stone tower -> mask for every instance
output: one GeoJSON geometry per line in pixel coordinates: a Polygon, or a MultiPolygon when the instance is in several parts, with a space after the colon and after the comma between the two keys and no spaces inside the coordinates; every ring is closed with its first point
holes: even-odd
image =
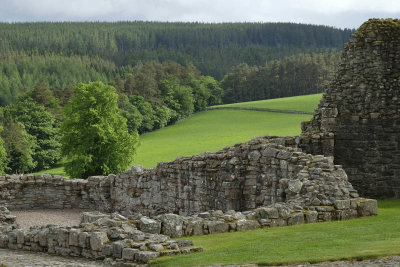
{"type": "Polygon", "coordinates": [[[346,45],[343,52],[340,66],[335,78],[326,91],[312,120],[302,125],[303,131],[301,137],[305,139],[319,139],[310,142],[303,148],[310,153],[319,153],[327,155],[333,155],[335,163],[343,166],[351,182],[361,195],[376,198],[400,198],[400,20],[394,19],[370,19],[359,28],[346,45]]]}

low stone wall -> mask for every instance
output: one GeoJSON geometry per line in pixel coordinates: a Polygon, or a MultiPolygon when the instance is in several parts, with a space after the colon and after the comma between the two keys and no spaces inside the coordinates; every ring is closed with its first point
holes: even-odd
{"type": "Polygon", "coordinates": [[[198,247],[193,247],[192,241],[186,240],[175,241],[164,235],[147,233],[137,230],[135,222],[117,214],[108,215],[97,213],[87,213],[83,215],[81,224],[74,227],[62,227],[54,225],[50,225],[39,227],[33,227],[29,229],[19,229],[15,223],[15,219],[5,207],[0,206],[0,248],[5,248],[17,250],[24,250],[36,252],[43,252],[63,256],[82,257],[99,260],[104,260],[111,265],[117,261],[142,263],[146,263],[150,260],[160,256],[201,251],[202,249],[198,247]]]}
{"type": "Polygon", "coordinates": [[[160,256],[180,254],[202,251],[200,247],[193,247],[193,243],[188,240],[173,241],[169,237],[177,237],[240,231],[245,231],[265,227],[284,226],[335,220],[344,220],[364,216],[377,215],[377,204],[376,200],[357,198],[349,200],[336,200],[331,206],[314,206],[309,211],[295,205],[276,203],[268,206],[242,212],[231,210],[224,213],[220,210],[204,212],[191,216],[182,216],[175,214],[163,214],[152,218],[137,214],[131,215],[127,218],[116,213],[109,215],[96,212],[88,212],[83,214],[80,226],[64,227],[50,225],[21,230],[15,223],[15,217],[4,207],[0,207],[0,248],[18,249],[66,256],[81,257],[100,260],[104,260],[110,264],[116,261],[145,263],[160,256]]]}
{"type": "Polygon", "coordinates": [[[75,208],[105,211],[115,211],[125,215],[140,213],[151,216],[167,213],[187,215],[213,210],[229,211],[227,210],[245,211],[277,203],[288,203],[307,209],[321,205],[330,206],[337,200],[348,200],[359,196],[347,179],[347,175],[340,166],[333,164],[333,158],[303,153],[297,146],[304,144],[304,139],[293,137],[280,138],[266,136],[223,149],[215,153],[206,153],[191,157],[179,158],[172,162],[163,162],[153,169],[144,169],[138,165],[118,175],[91,177],[87,180],[75,179],[65,179],[60,177],[47,175],[30,175],[24,176],[10,175],[0,177],[0,204],[12,209],[53,208],[75,208]]]}
{"type": "Polygon", "coordinates": [[[86,209],[104,211],[111,211],[112,207],[110,197],[110,181],[108,177],[90,177],[86,180],[80,179],[68,179],[58,176],[43,174],[41,175],[12,175],[0,176],[0,204],[5,206],[12,210],[37,209],[86,209]]]}

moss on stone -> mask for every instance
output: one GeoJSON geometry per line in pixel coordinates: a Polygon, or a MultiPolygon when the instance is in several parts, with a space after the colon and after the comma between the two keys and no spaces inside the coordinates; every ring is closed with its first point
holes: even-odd
{"type": "Polygon", "coordinates": [[[385,42],[382,41],[388,39],[392,39],[396,36],[400,35],[400,19],[379,19],[373,18],[375,19],[370,19],[359,27],[357,31],[353,36],[357,40],[355,44],[357,46],[363,46],[365,43],[365,38],[370,38],[375,39],[379,35],[383,40],[377,40],[372,43],[376,46],[385,42]]]}

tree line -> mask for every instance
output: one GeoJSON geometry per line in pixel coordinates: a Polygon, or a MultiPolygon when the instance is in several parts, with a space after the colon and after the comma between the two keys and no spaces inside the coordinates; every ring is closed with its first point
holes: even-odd
{"type": "Polygon", "coordinates": [[[322,93],[333,76],[339,63],[339,53],[333,53],[331,54],[300,54],[279,60],[269,61],[263,66],[250,66],[244,63],[235,67],[228,73],[224,77],[221,82],[221,86],[224,91],[223,103],[229,103],[242,102],[293,96],[318,93],[322,93]]]}
{"type": "Polygon", "coordinates": [[[234,66],[243,63],[250,65],[263,65],[266,61],[278,59],[300,53],[324,53],[342,49],[343,45],[355,30],[349,29],[338,29],[333,27],[290,23],[221,23],[217,24],[199,23],[138,22],[118,22],[112,23],[88,22],[84,23],[62,22],[52,23],[48,22],[38,23],[0,23],[0,55],[5,55],[9,53],[31,53],[39,55],[54,54],[65,56],[88,56],[94,58],[98,57],[113,62],[116,66],[135,65],[141,61],[176,61],[182,65],[190,61],[200,70],[203,75],[209,75],[219,80],[234,66]]]}
{"type": "MultiPolygon", "coordinates": [[[[199,71],[191,64],[184,66],[174,62],[167,62],[161,63],[152,61],[123,69],[118,77],[109,83],[116,90],[118,112],[124,119],[123,121],[131,136],[161,128],[193,113],[203,110],[208,106],[222,103],[223,91],[218,82],[211,76],[201,76],[199,71]]],[[[0,123],[2,130],[0,134],[5,152],[0,150],[0,156],[6,159],[0,159],[0,172],[15,173],[23,173],[47,169],[55,165],[61,159],[61,141],[65,130],[60,130],[60,125],[69,120],[72,112],[64,114],[64,110],[75,94],[81,85],[59,89],[50,88],[48,84],[38,84],[33,88],[20,95],[15,102],[0,109],[0,123]]]]}

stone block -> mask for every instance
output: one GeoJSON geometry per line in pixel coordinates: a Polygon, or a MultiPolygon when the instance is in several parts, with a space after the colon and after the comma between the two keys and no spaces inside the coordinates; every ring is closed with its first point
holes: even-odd
{"type": "Polygon", "coordinates": [[[112,245],[106,244],[107,245],[103,245],[102,252],[103,255],[107,257],[112,256],[113,254],[113,249],[112,245]]]}
{"type": "Polygon", "coordinates": [[[160,234],[161,230],[161,223],[162,222],[158,221],[144,217],[142,217],[139,221],[139,226],[140,230],[147,233],[156,234],[160,234]]]}
{"type": "Polygon", "coordinates": [[[105,218],[109,218],[110,216],[106,214],[100,213],[102,212],[84,212],[82,215],[81,219],[81,223],[92,223],[98,220],[98,219],[105,218]]]}
{"type": "Polygon", "coordinates": [[[148,247],[151,251],[159,252],[165,249],[164,248],[161,244],[149,244],[148,247]]]}
{"type": "Polygon", "coordinates": [[[90,234],[86,232],[80,232],[78,235],[78,243],[79,247],[84,248],[89,248],[90,246],[90,234]]]}
{"type": "Polygon", "coordinates": [[[113,257],[114,257],[118,259],[122,258],[122,252],[125,247],[126,249],[126,244],[122,241],[117,241],[112,243],[113,255],[112,253],[113,257]]]}
{"type": "Polygon", "coordinates": [[[363,216],[373,216],[378,214],[378,210],[377,201],[373,199],[361,199],[358,201],[358,205],[357,212],[358,210],[358,215],[362,217],[363,216]]]}
{"type": "Polygon", "coordinates": [[[288,219],[288,225],[293,225],[304,224],[304,215],[301,211],[300,213],[295,213],[291,214],[291,215],[288,219]]]}
{"type": "Polygon", "coordinates": [[[288,183],[288,191],[294,194],[296,194],[300,193],[302,186],[302,182],[300,180],[296,179],[294,180],[289,180],[288,183]]]}
{"type": "Polygon", "coordinates": [[[135,260],[142,263],[146,263],[151,260],[156,258],[159,257],[160,254],[156,252],[144,251],[140,251],[142,252],[137,252],[135,255],[135,260]]]}
{"type": "Polygon", "coordinates": [[[239,231],[244,231],[253,230],[259,228],[260,226],[257,221],[253,220],[251,220],[241,219],[236,222],[236,230],[239,231]]]}
{"type": "Polygon", "coordinates": [[[173,237],[181,237],[183,234],[183,219],[181,216],[174,214],[164,214],[159,216],[160,221],[161,219],[162,224],[162,228],[161,233],[168,236],[173,237]]]}
{"type": "Polygon", "coordinates": [[[193,220],[189,220],[186,226],[185,233],[185,235],[201,235],[203,234],[204,226],[204,220],[202,219],[191,219],[193,220]]]}
{"type": "Polygon", "coordinates": [[[92,250],[97,251],[102,251],[102,246],[103,248],[104,243],[108,242],[109,240],[106,233],[104,232],[93,232],[91,233],[90,234],[90,246],[92,250]]]}
{"type": "Polygon", "coordinates": [[[305,211],[304,216],[305,214],[305,222],[308,223],[314,223],[318,221],[318,212],[316,211],[305,211]]]}
{"type": "Polygon", "coordinates": [[[130,248],[123,248],[122,253],[122,259],[125,260],[134,261],[135,259],[135,254],[139,252],[139,250],[130,248]]]}
{"type": "Polygon", "coordinates": [[[25,232],[22,230],[17,230],[16,233],[16,240],[17,244],[24,244],[25,238],[25,232]]]}
{"type": "Polygon", "coordinates": [[[79,231],[76,229],[70,229],[69,234],[69,246],[74,246],[78,247],[79,245],[79,231]]]}
{"type": "Polygon", "coordinates": [[[209,234],[223,233],[228,231],[229,227],[225,222],[221,221],[207,221],[206,223],[208,228],[209,234]]]}
{"type": "Polygon", "coordinates": [[[346,209],[350,209],[350,200],[335,200],[334,203],[335,208],[341,210],[346,209]]]}
{"type": "Polygon", "coordinates": [[[268,207],[262,207],[258,209],[257,208],[259,218],[264,219],[275,219],[279,218],[278,210],[276,208],[268,207]]]}

